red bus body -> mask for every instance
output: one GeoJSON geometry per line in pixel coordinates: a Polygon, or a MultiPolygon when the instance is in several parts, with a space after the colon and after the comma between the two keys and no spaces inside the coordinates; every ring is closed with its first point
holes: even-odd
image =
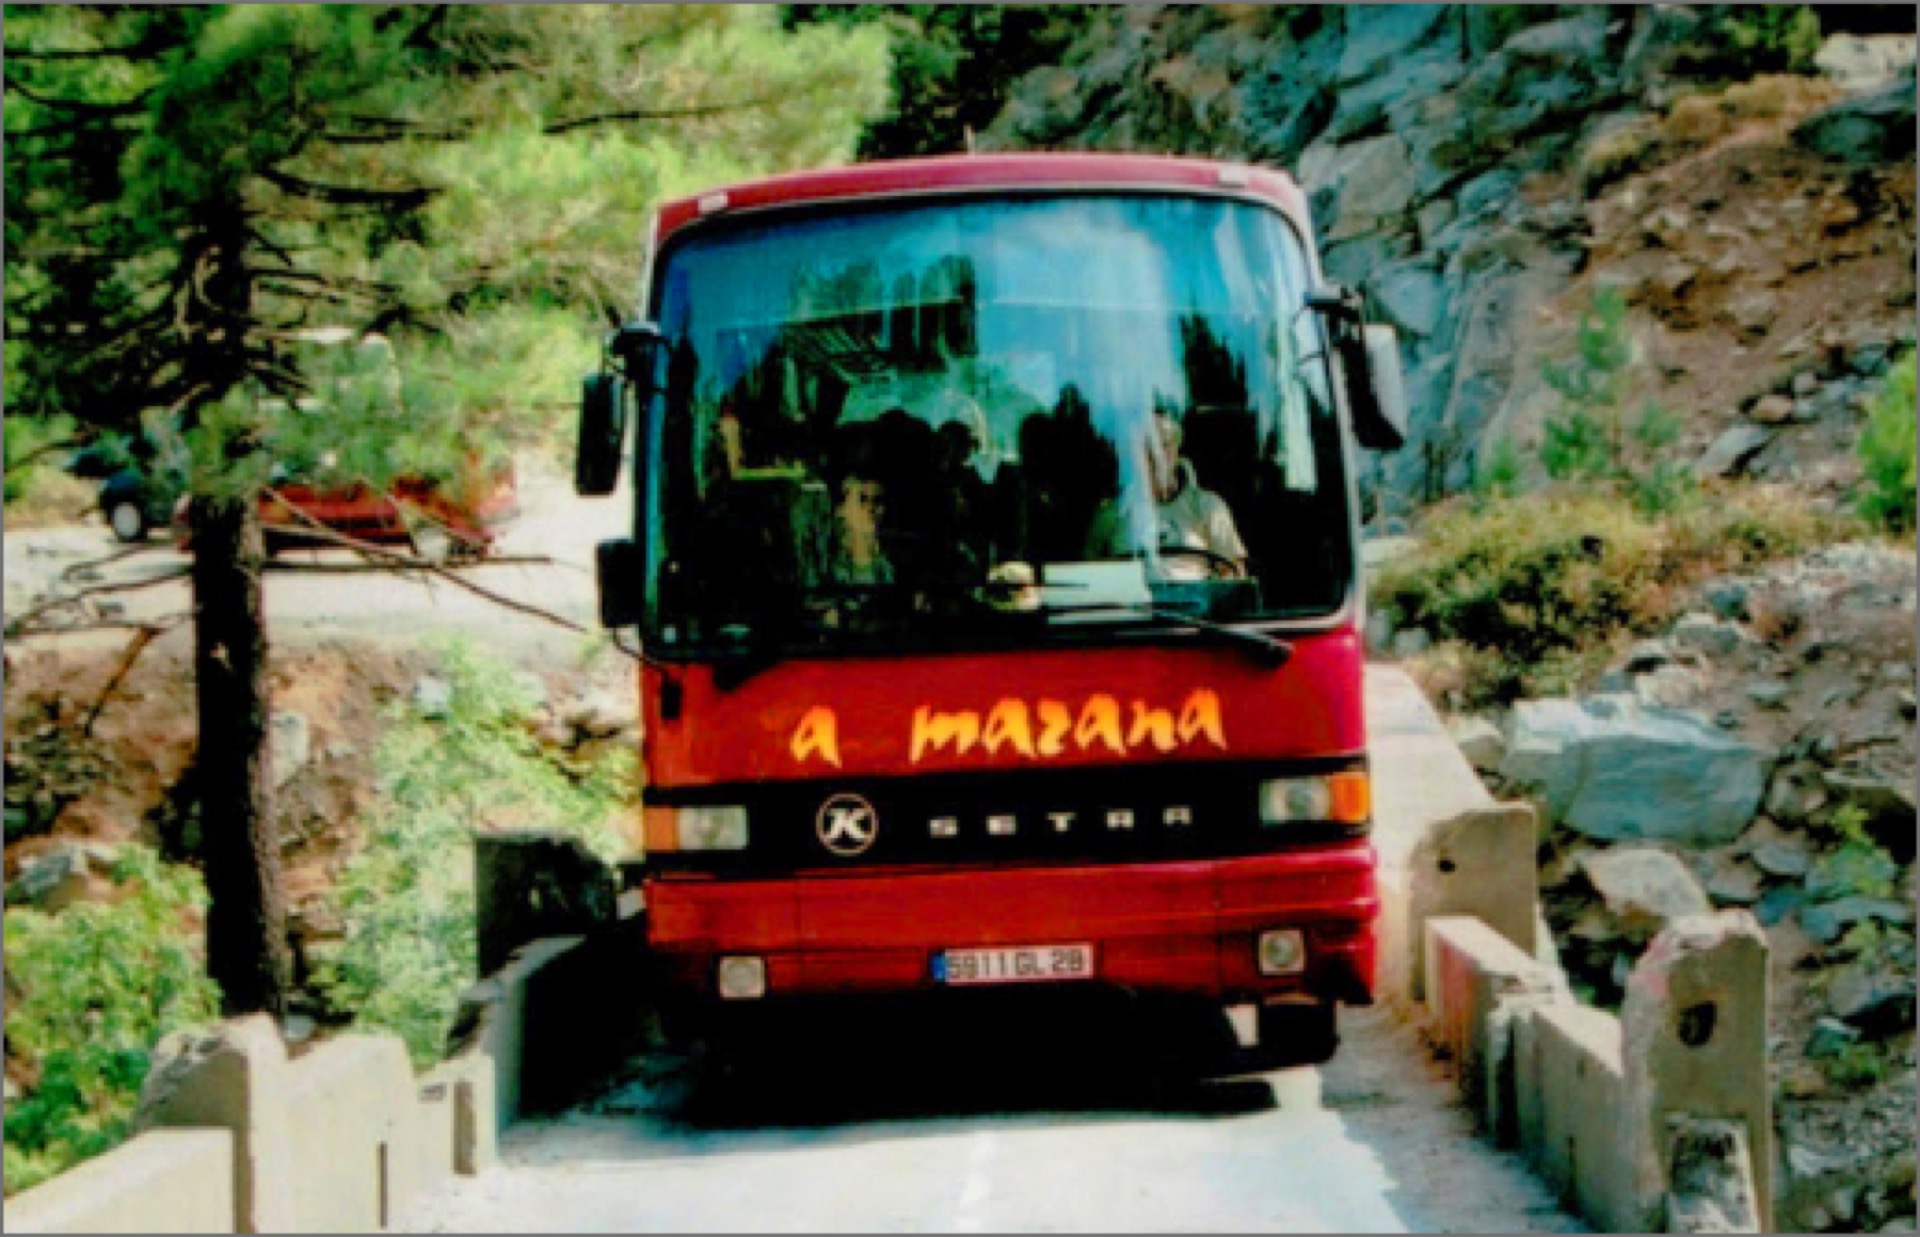
{"type": "MultiPolygon", "coordinates": [[[[739,685],[717,685],[710,664],[651,664],[641,673],[649,830],[659,805],[723,787],[752,787],[798,817],[838,789],[866,794],[888,818],[888,801],[919,785],[963,787],[953,811],[972,820],[1013,816],[1015,830],[1046,829],[1053,806],[1039,775],[1074,774],[1075,827],[1103,828],[1102,786],[1135,811],[1173,811],[1228,772],[1256,766],[1365,768],[1358,568],[1348,602],[1339,612],[1285,633],[1294,653],[1281,667],[1263,666],[1228,645],[1146,639],[1128,647],[1017,648],[779,661],[739,685]],[[996,742],[928,742],[924,719],[971,716],[990,730],[997,711],[1026,725],[996,742]],[[1138,715],[1171,717],[1177,729],[1117,746],[1083,718],[1112,704],[1127,729],[1138,715]],[[1000,784],[1041,788],[995,799],[1000,784]]],[[[766,997],[930,991],[938,986],[932,959],[950,949],[1091,944],[1096,981],[1133,991],[1259,1005],[1305,998],[1367,1004],[1375,980],[1376,857],[1363,829],[1257,853],[1165,861],[997,860],[976,850],[952,862],[926,856],[854,868],[814,862],[776,873],[729,874],[724,864],[653,865],[645,881],[649,943],[673,990],[711,1000],[723,956],[764,958],[766,997]],[[1290,927],[1304,932],[1309,962],[1295,975],[1262,975],[1256,959],[1255,934],[1290,927]]],[[[802,207],[837,208],[925,195],[1133,191],[1223,195],[1268,205],[1310,238],[1305,199],[1290,178],[1270,170],[1121,155],[1013,155],[937,159],[850,167],[774,178],[664,205],[653,238],[656,253],[705,218],[802,207]]],[[[925,806],[917,799],[892,827],[924,828],[925,806]]]]}

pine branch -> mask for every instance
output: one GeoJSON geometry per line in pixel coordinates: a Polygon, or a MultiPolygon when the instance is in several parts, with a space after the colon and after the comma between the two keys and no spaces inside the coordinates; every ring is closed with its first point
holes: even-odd
{"type": "Polygon", "coordinates": [[[766,106],[774,100],[763,97],[734,102],[673,109],[640,109],[593,114],[547,123],[542,130],[543,134],[553,136],[593,126],[612,123],[665,121],[703,118],[766,106]]]}
{"type": "Polygon", "coordinates": [[[431,199],[438,190],[426,187],[414,187],[406,189],[373,189],[325,184],[309,180],[269,168],[259,173],[262,179],[290,195],[337,206],[365,206],[404,211],[418,209],[431,199]]]}
{"type": "Polygon", "coordinates": [[[16,78],[9,78],[5,84],[6,88],[41,106],[81,115],[102,118],[141,115],[145,110],[145,102],[152,95],[150,90],[142,93],[127,101],[106,104],[80,100],[57,98],[41,94],[16,78]]]}

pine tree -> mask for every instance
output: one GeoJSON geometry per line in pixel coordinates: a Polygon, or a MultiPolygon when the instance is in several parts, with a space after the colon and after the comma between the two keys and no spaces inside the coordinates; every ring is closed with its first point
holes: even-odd
{"type": "Polygon", "coordinates": [[[155,415],[176,422],[194,445],[192,528],[202,834],[209,892],[208,963],[230,1013],[282,1008],[289,981],[266,736],[268,640],[261,604],[260,494],[289,409],[313,386],[296,339],[322,324],[412,337],[443,381],[412,381],[404,425],[378,407],[323,427],[364,478],[382,484],[398,469],[430,467],[482,432],[527,432],[537,400],[621,313],[648,203],[692,181],[842,157],[884,97],[885,47],[877,32],[783,31],[761,6],[363,6],[21,7],[5,10],[7,415],[69,417],[90,428],[129,431],[155,415]]]}

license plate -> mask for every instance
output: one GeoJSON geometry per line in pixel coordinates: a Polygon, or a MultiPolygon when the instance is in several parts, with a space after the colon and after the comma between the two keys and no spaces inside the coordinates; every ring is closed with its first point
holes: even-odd
{"type": "Polygon", "coordinates": [[[1094,973],[1093,950],[1090,943],[992,949],[956,949],[936,954],[931,962],[934,982],[951,985],[998,984],[1034,982],[1051,982],[1092,979],[1094,973]]]}

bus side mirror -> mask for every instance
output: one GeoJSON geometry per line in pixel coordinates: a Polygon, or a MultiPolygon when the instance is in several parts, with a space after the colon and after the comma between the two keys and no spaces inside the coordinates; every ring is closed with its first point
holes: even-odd
{"type": "Polygon", "coordinates": [[[649,397],[660,389],[656,369],[665,351],[660,330],[651,322],[625,325],[609,339],[602,369],[584,378],[575,481],[577,492],[583,496],[601,496],[611,493],[617,484],[629,408],[645,408],[649,397]]]}
{"type": "Polygon", "coordinates": [[[1404,388],[1402,366],[1396,330],[1391,326],[1369,325],[1363,328],[1366,358],[1365,367],[1373,398],[1369,417],[1361,417],[1356,409],[1356,436],[1365,447],[1377,451],[1393,451],[1403,446],[1408,437],[1409,411],[1404,388]]]}
{"type": "Polygon", "coordinates": [[[583,496],[603,496],[611,493],[617,485],[625,428],[627,399],[626,380],[610,371],[587,374],[583,384],[575,479],[576,492],[583,496]]]}
{"type": "Polygon", "coordinates": [[[1396,331],[1392,327],[1364,324],[1362,299],[1358,291],[1331,285],[1311,290],[1305,303],[1323,320],[1339,379],[1344,387],[1356,439],[1363,447],[1378,451],[1398,450],[1407,439],[1408,417],[1396,331]]]}
{"type": "Polygon", "coordinates": [[[642,570],[640,547],[636,541],[624,538],[599,542],[596,551],[596,571],[602,626],[615,630],[636,625],[641,621],[643,604],[641,588],[642,570]]]}

